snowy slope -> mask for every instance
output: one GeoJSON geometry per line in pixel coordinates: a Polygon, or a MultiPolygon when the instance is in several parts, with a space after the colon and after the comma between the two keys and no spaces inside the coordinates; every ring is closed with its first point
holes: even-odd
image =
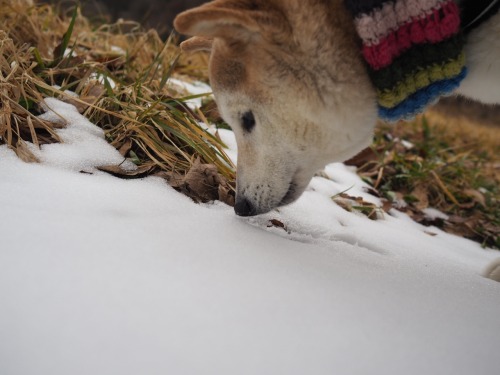
{"type": "Polygon", "coordinates": [[[71,124],[60,132],[66,143],[45,146],[37,154],[42,164],[24,164],[9,149],[0,146],[0,374],[33,374],[381,374],[494,374],[500,372],[500,283],[481,277],[481,271],[500,254],[433,228],[423,228],[402,214],[385,215],[383,220],[374,221],[345,211],[331,202],[330,196],[355,185],[350,195],[363,195],[362,183],[352,171],[341,164],[329,165],[325,172],[336,181],[316,177],[303,197],[295,204],[262,217],[250,219],[236,218],[231,209],[221,204],[196,205],[158,179],[124,181],[94,170],[93,166],[121,162],[120,155],[102,140],[102,133],[70,107],[51,99],[46,103],[71,124]],[[282,220],[288,230],[266,227],[270,218],[282,220]]]}

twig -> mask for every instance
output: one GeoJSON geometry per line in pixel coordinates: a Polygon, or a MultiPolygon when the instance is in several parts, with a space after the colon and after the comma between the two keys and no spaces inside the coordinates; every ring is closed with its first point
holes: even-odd
{"type": "Polygon", "coordinates": [[[435,171],[430,171],[431,175],[433,176],[436,181],[438,185],[444,193],[455,205],[460,206],[460,204],[454,196],[447,188],[435,171]]]}

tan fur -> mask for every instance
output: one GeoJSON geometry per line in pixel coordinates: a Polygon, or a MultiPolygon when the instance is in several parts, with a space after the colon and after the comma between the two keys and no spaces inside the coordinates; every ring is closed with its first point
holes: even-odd
{"type": "Polygon", "coordinates": [[[360,48],[351,17],[343,6],[342,0],[216,0],[180,14],[173,23],[179,32],[196,37],[182,45],[185,50],[211,49],[210,68],[210,80],[221,114],[234,131],[238,146],[238,156],[236,212],[244,216],[262,213],[297,199],[304,190],[315,172],[329,162],[342,161],[353,156],[371,143],[373,129],[377,118],[376,96],[360,53],[360,48]],[[256,124],[250,132],[243,129],[243,115],[250,111],[254,114],[256,124]]]}
{"type": "Polygon", "coordinates": [[[252,214],[262,213],[295,200],[303,191],[315,172],[329,162],[349,158],[371,142],[372,126],[376,119],[375,95],[362,62],[350,17],[337,1],[270,0],[254,1],[218,0],[180,14],[175,21],[175,27],[180,33],[206,38],[194,40],[183,45],[188,50],[208,48],[207,38],[213,38],[210,65],[210,80],[223,117],[234,130],[238,145],[238,162],[237,201],[247,200],[252,207],[252,214]],[[241,125],[241,115],[252,110],[257,124],[251,132],[245,132],[241,125]]]}
{"type": "Polygon", "coordinates": [[[182,51],[189,53],[191,52],[202,51],[210,51],[212,48],[213,39],[211,38],[199,37],[193,37],[181,43],[181,47],[182,51]]]}

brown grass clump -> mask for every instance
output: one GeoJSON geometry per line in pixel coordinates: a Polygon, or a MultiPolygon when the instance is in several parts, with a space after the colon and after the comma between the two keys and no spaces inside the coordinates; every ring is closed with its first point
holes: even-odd
{"type": "Polygon", "coordinates": [[[38,88],[42,81],[36,78],[34,71],[36,65],[31,61],[32,51],[25,45],[18,48],[5,32],[0,29],[0,101],[1,105],[0,120],[0,142],[5,143],[14,149],[20,158],[26,161],[36,161],[36,159],[27,149],[25,141],[29,141],[37,145],[58,141],[58,137],[55,133],[53,124],[48,123],[37,118],[28,108],[35,103],[41,101],[43,97],[38,88]]]}
{"type": "MultiPolygon", "coordinates": [[[[0,0],[0,97],[0,144],[6,144],[26,161],[37,161],[24,145],[28,141],[38,146],[59,140],[54,130],[58,125],[39,120],[40,104],[45,97],[55,97],[75,105],[81,113],[106,131],[107,139],[126,157],[131,158],[140,168],[132,173],[104,166],[103,169],[122,177],[132,177],[159,174],[168,179],[175,187],[200,201],[219,198],[231,203],[233,194],[234,168],[224,151],[222,142],[199,124],[207,122],[202,111],[191,111],[184,102],[191,97],[179,88],[172,88],[168,81],[173,74],[188,74],[199,77],[205,74],[193,68],[194,61],[181,61],[178,47],[171,39],[163,42],[154,30],[144,31],[134,22],[120,22],[95,28],[75,9],[71,15],[59,15],[50,5],[32,5],[27,0],[0,0]],[[197,191],[191,186],[206,186],[206,191],[197,191]],[[66,89],[78,94],[77,98],[67,94],[66,89]]],[[[201,67],[205,58],[198,57],[201,67]]]]}

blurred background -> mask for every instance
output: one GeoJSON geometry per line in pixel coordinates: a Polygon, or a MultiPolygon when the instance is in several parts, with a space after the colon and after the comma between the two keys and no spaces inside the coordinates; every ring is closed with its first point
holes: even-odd
{"type": "MultiPolygon", "coordinates": [[[[113,22],[119,19],[132,20],[137,21],[146,28],[155,28],[164,39],[168,36],[172,30],[172,25],[175,15],[185,10],[207,2],[207,0],[81,0],[77,3],[81,4],[82,13],[91,20],[99,22],[104,21],[113,22]]],[[[72,7],[76,1],[46,0],[39,0],[38,3],[46,3],[59,4],[62,10],[72,7]]]]}

